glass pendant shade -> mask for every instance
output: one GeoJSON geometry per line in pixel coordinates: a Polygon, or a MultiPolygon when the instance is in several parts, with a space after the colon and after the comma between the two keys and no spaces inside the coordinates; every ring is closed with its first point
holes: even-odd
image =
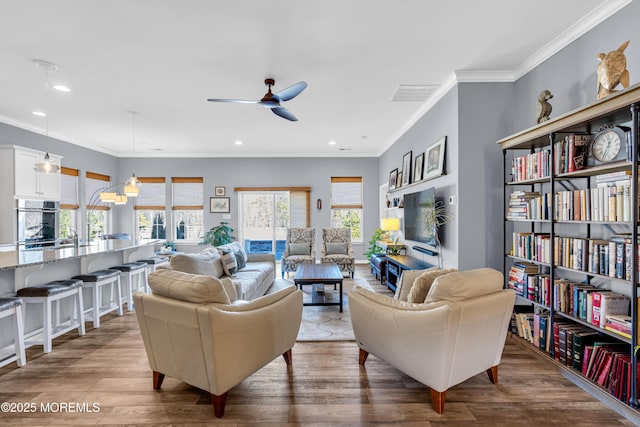
{"type": "Polygon", "coordinates": [[[44,161],[34,164],[34,169],[36,172],[49,173],[56,173],[60,172],[60,166],[52,162],[48,153],[47,152],[44,158],[44,161]]]}
{"type": "Polygon", "coordinates": [[[136,178],[135,174],[132,174],[132,175],[127,181],[124,187],[124,192],[126,196],[131,197],[137,197],[140,191],[140,181],[136,178]]]}

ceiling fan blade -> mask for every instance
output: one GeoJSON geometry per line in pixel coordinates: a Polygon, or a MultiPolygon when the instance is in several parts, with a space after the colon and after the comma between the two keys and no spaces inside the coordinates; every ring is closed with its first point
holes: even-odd
{"type": "Polygon", "coordinates": [[[276,108],[271,108],[271,111],[275,114],[288,120],[293,121],[297,121],[298,119],[290,112],[285,108],[283,107],[274,107],[276,108]]]}
{"type": "Polygon", "coordinates": [[[292,99],[298,95],[307,87],[307,83],[303,81],[299,82],[286,88],[279,92],[274,95],[282,101],[286,101],[292,99]]]}
{"type": "Polygon", "coordinates": [[[232,103],[251,104],[255,104],[261,102],[257,100],[251,100],[231,99],[207,99],[207,101],[212,102],[221,102],[232,103]]]}

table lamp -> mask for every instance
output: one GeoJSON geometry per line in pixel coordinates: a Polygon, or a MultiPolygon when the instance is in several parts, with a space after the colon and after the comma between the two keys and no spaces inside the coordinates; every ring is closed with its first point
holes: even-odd
{"type": "Polygon", "coordinates": [[[391,218],[382,218],[380,228],[384,231],[389,232],[387,239],[388,243],[393,241],[393,236],[396,231],[400,230],[400,219],[393,217],[391,218]]]}

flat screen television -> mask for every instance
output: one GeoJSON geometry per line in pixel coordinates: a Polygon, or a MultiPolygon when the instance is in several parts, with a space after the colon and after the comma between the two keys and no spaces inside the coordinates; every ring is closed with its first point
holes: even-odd
{"type": "Polygon", "coordinates": [[[435,192],[435,188],[431,187],[422,191],[404,195],[404,239],[410,240],[426,244],[433,247],[437,247],[436,232],[437,230],[435,226],[431,227],[426,226],[424,218],[435,209],[436,196],[435,192]]]}

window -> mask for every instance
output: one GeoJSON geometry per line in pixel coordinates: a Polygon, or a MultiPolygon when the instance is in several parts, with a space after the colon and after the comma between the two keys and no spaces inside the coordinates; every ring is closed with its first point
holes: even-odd
{"type": "Polygon", "coordinates": [[[138,180],[144,185],[143,189],[135,200],[134,208],[135,212],[137,234],[139,239],[166,239],[166,181],[164,177],[139,177],[138,180]]]}
{"type": "Polygon", "coordinates": [[[194,241],[199,241],[202,237],[204,233],[203,221],[204,193],[203,178],[172,177],[172,196],[173,202],[172,206],[173,214],[174,240],[194,241]]]}
{"type": "Polygon", "coordinates": [[[87,240],[91,241],[101,236],[106,233],[110,232],[110,207],[100,200],[99,196],[100,192],[110,188],[110,176],[90,172],[86,172],[86,198],[87,202],[86,209],[86,216],[87,240]]]}
{"type": "Polygon", "coordinates": [[[59,229],[59,238],[67,238],[71,237],[78,232],[77,227],[77,213],[79,208],[78,197],[78,181],[79,171],[75,169],[64,167],[61,168],[60,195],[60,206],[59,229]]]}
{"type": "Polygon", "coordinates": [[[362,177],[331,177],[331,226],[336,228],[343,227],[350,228],[352,241],[358,243],[363,242],[362,233],[362,217],[363,213],[362,204],[362,177]]]}

